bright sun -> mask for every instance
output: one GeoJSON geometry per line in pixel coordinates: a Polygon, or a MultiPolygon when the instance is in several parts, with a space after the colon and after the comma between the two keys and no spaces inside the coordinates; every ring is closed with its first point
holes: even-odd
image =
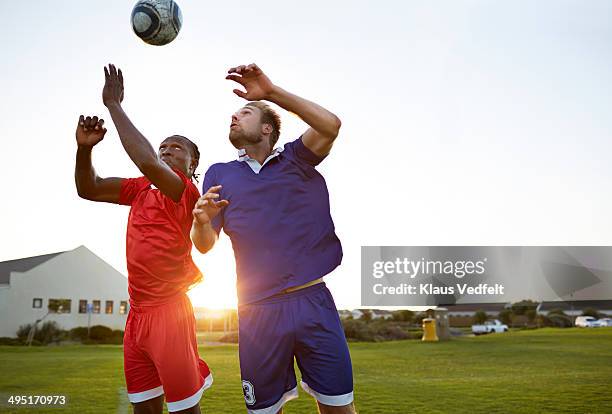
{"type": "Polygon", "coordinates": [[[232,247],[228,237],[222,233],[218,241],[215,245],[213,249],[204,255],[201,254],[194,249],[192,255],[196,264],[202,272],[204,276],[203,282],[196,286],[188,293],[194,307],[203,307],[211,309],[228,309],[237,307],[235,262],[232,247]]]}

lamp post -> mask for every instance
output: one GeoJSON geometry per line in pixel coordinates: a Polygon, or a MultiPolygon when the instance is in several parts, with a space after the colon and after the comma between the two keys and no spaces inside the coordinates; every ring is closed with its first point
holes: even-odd
{"type": "Polygon", "coordinates": [[[88,323],[87,331],[88,333],[87,337],[89,340],[90,336],[91,316],[91,315],[93,311],[93,304],[88,303],[87,305],[88,323]]]}

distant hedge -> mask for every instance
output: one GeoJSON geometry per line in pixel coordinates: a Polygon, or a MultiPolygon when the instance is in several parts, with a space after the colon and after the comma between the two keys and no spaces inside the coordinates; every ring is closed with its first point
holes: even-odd
{"type": "Polygon", "coordinates": [[[560,313],[550,313],[547,315],[539,315],[535,318],[539,326],[550,327],[569,328],[574,326],[573,320],[570,316],[566,316],[563,312],[560,313]]]}
{"type": "MultiPolygon", "coordinates": [[[[67,331],[61,329],[55,321],[48,321],[37,328],[33,338],[32,345],[47,345],[53,343],[58,343],[68,340],[80,342],[84,344],[123,344],[123,330],[113,330],[108,327],[100,325],[94,325],[90,329],[88,334],[88,327],[77,327],[67,331]]],[[[29,334],[33,324],[27,324],[19,327],[16,333],[17,338],[0,338],[0,345],[25,345],[29,334]]]]}
{"type": "Polygon", "coordinates": [[[239,336],[237,331],[234,332],[231,332],[226,334],[220,338],[219,337],[219,342],[228,343],[238,343],[239,336]]]}
{"type": "Polygon", "coordinates": [[[77,340],[85,344],[115,344],[119,345],[123,343],[123,338],[124,332],[121,330],[112,330],[111,328],[101,325],[95,325],[90,327],[88,336],[88,331],[87,327],[78,327],[70,330],[70,336],[73,340],[77,340]]]}
{"type": "Polygon", "coordinates": [[[404,325],[399,323],[381,320],[368,322],[361,320],[355,320],[347,319],[342,321],[345,335],[348,341],[361,341],[376,342],[392,340],[399,340],[410,339],[414,336],[408,333],[404,325]]]}

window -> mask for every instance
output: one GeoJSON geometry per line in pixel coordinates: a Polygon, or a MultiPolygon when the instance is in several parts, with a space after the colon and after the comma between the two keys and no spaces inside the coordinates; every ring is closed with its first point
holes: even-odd
{"type": "Polygon", "coordinates": [[[93,300],[93,312],[91,313],[95,313],[99,314],[100,312],[101,304],[100,300],[93,300]]]}
{"type": "Polygon", "coordinates": [[[82,314],[87,313],[87,300],[80,300],[79,303],[79,313],[82,314]]]}
{"type": "Polygon", "coordinates": [[[35,308],[42,308],[42,298],[34,298],[32,307],[35,308]]]}
{"type": "Polygon", "coordinates": [[[128,309],[128,305],[127,301],[121,301],[120,304],[119,310],[119,314],[126,314],[128,309]]]}
{"type": "Polygon", "coordinates": [[[49,312],[54,313],[71,313],[71,299],[49,299],[48,308],[49,312]]]}
{"type": "Polygon", "coordinates": [[[113,312],[113,301],[108,301],[108,300],[106,301],[105,312],[107,314],[112,314],[113,312]]]}

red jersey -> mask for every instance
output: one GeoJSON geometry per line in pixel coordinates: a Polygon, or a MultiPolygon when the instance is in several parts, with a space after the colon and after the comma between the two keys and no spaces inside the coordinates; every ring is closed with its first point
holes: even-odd
{"type": "Polygon", "coordinates": [[[150,180],[145,177],[123,180],[121,186],[119,204],[131,206],[127,227],[126,248],[128,275],[128,290],[131,302],[136,305],[157,305],[167,302],[178,295],[185,292],[202,278],[201,273],[192,260],[191,253],[192,244],[190,234],[192,223],[192,211],[200,195],[194,184],[180,171],[174,170],[185,183],[185,188],[179,202],[175,202],[157,189],[152,187],[150,180]]]}

